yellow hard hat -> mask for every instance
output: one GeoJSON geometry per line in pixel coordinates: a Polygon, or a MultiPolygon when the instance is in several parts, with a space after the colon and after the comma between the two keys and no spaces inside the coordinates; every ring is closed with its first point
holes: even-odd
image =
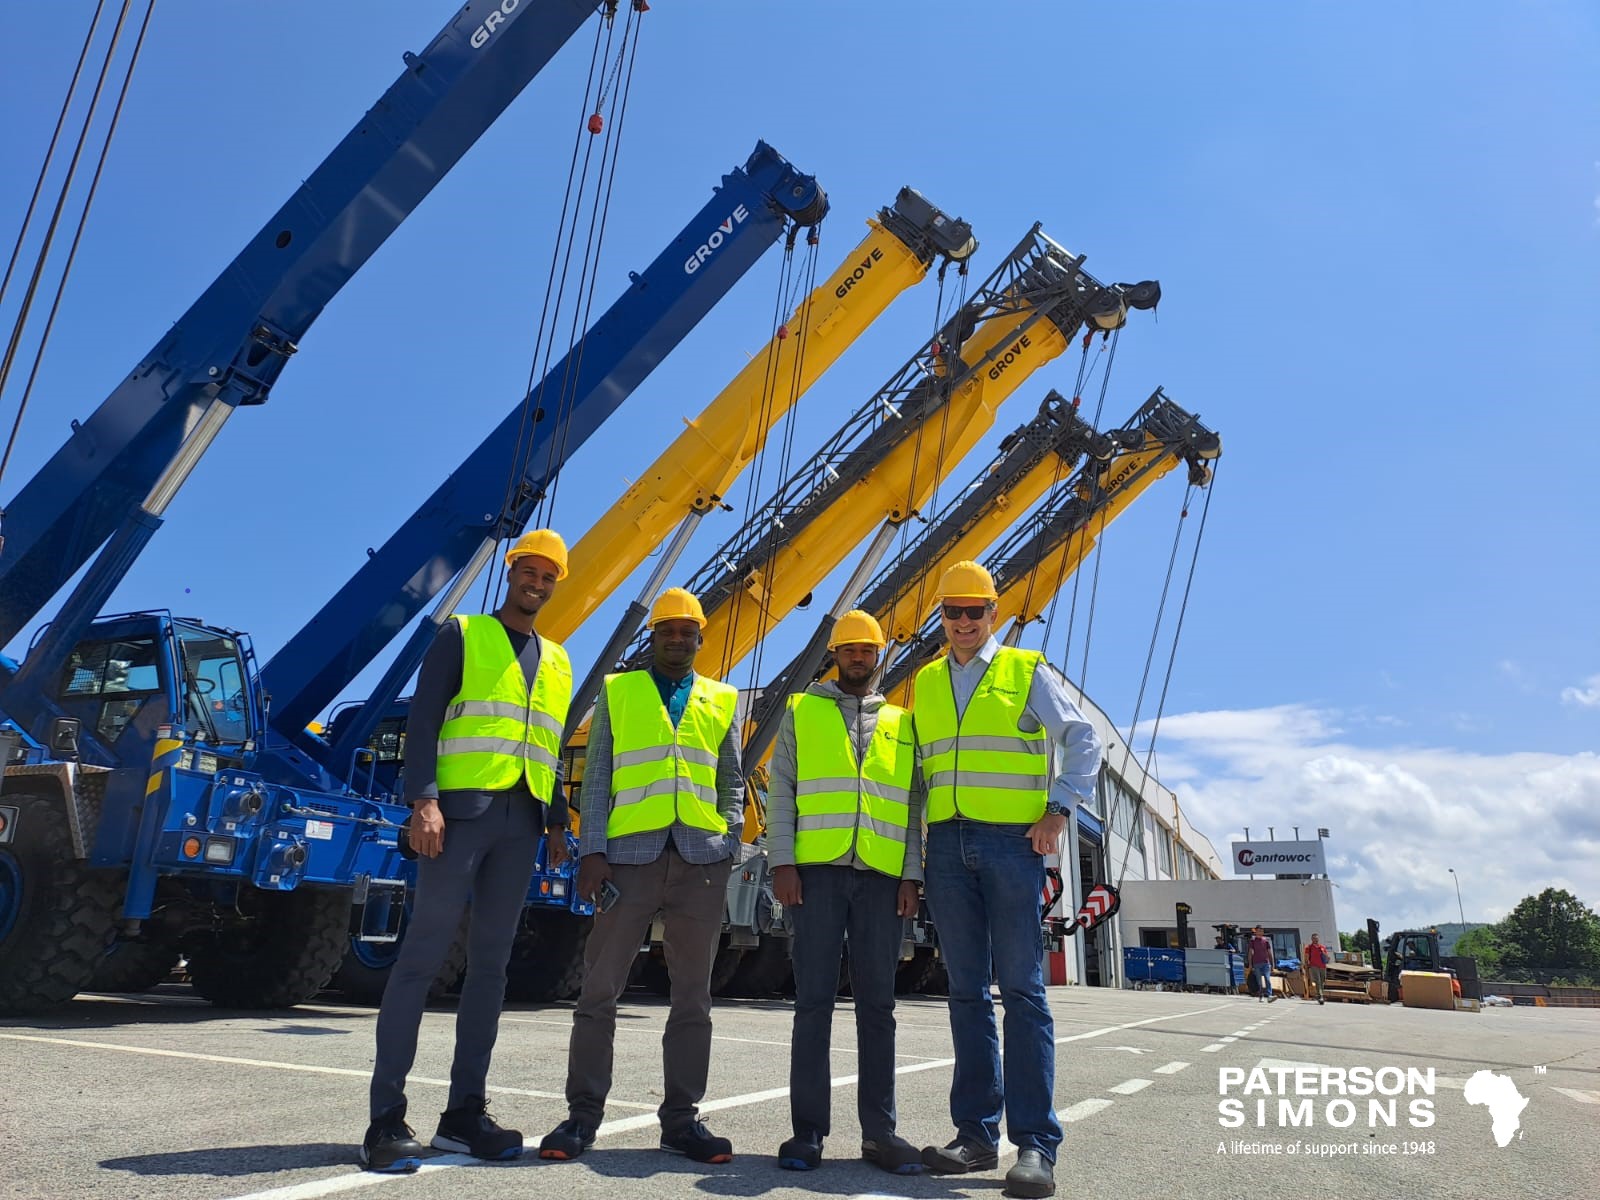
{"type": "Polygon", "coordinates": [[[849,611],[840,617],[833,627],[827,647],[830,652],[843,645],[852,644],[870,644],[881,650],[886,646],[885,637],[877,620],[869,613],[860,609],[849,611]]]}
{"type": "Polygon", "coordinates": [[[511,548],[506,551],[504,559],[508,568],[519,558],[536,555],[550,560],[557,568],[557,580],[564,579],[568,573],[568,554],[567,547],[562,537],[553,529],[540,529],[525,532],[511,548]]]}
{"type": "Polygon", "coordinates": [[[671,587],[662,592],[655,601],[649,614],[648,625],[653,628],[662,621],[678,619],[692,620],[703,629],[707,623],[700,601],[692,592],[680,587],[671,587]]]}
{"type": "Polygon", "coordinates": [[[953,598],[981,598],[997,602],[998,596],[992,576],[986,568],[973,560],[964,560],[953,564],[944,573],[939,584],[938,595],[940,599],[953,598]]]}

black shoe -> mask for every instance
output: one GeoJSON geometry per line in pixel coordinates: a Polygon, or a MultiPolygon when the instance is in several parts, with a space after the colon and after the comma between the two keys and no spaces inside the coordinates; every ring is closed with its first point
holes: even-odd
{"type": "Polygon", "coordinates": [[[547,1160],[574,1160],[595,1143],[596,1128],[570,1118],[561,1123],[541,1140],[539,1148],[539,1158],[547,1160]]]}
{"type": "Polygon", "coordinates": [[[398,1114],[374,1121],[370,1124],[358,1154],[358,1160],[363,1167],[371,1171],[385,1173],[409,1173],[417,1171],[421,1164],[424,1147],[414,1138],[414,1132],[398,1114]]]}
{"type": "Polygon", "coordinates": [[[823,1139],[813,1131],[802,1134],[798,1134],[782,1143],[778,1151],[778,1165],[785,1169],[797,1171],[806,1171],[814,1169],[821,1164],[823,1139]]]}
{"type": "Polygon", "coordinates": [[[861,1150],[862,1159],[877,1166],[895,1175],[920,1174],[924,1168],[922,1153],[909,1142],[894,1133],[882,1138],[863,1140],[861,1150]]]}
{"type": "Polygon", "coordinates": [[[1053,1174],[1053,1164],[1037,1149],[1024,1149],[1019,1152],[1017,1162],[1008,1170],[1003,1195],[1010,1197],[1037,1200],[1054,1195],[1056,1189],[1053,1174]]]}
{"type": "Polygon", "coordinates": [[[463,1106],[443,1112],[431,1144],[438,1149],[468,1154],[479,1159],[498,1161],[519,1158],[524,1152],[523,1134],[517,1130],[502,1128],[487,1112],[483,1099],[470,1099],[463,1106]]]}
{"type": "Polygon", "coordinates": [[[987,1148],[959,1137],[944,1147],[925,1147],[920,1154],[924,1165],[935,1174],[960,1174],[992,1169],[998,1165],[998,1154],[996,1148],[987,1148]]]}
{"type": "Polygon", "coordinates": [[[683,1155],[696,1162],[715,1164],[727,1163],[734,1157],[729,1139],[713,1136],[703,1123],[698,1120],[671,1133],[663,1131],[659,1148],[666,1152],[683,1155]]]}

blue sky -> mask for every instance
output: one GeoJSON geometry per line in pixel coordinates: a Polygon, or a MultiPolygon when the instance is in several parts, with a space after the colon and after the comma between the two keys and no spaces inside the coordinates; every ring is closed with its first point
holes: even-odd
{"type": "MultiPolygon", "coordinates": [[[[1453,918],[1452,865],[1479,920],[1552,881],[1600,904],[1600,643],[1595,620],[1600,532],[1585,479],[1600,365],[1600,21],[1587,3],[1343,6],[849,4],[793,6],[659,0],[645,28],[595,304],[609,304],[761,137],[820,180],[834,203],[820,251],[825,272],[859,239],[863,220],[908,183],[975,226],[980,275],[1037,220],[1103,280],[1161,279],[1166,296],[1156,319],[1137,313],[1120,342],[1106,414],[1126,415],[1157,385],[1222,433],[1225,450],[1156,760],[1193,819],[1221,845],[1243,825],[1331,827],[1341,923],[1453,918]]],[[[237,414],[114,601],[118,607],[166,605],[249,631],[268,657],[521,396],[587,60],[581,33],[327,309],[265,407],[237,414]]],[[[217,273],[454,12],[443,0],[235,3],[162,0],[3,496],[9,497],[217,273]]],[[[572,539],[765,340],[780,256],[771,251],[570,464],[555,516],[572,539]]],[[[1130,721],[1182,486],[1168,478],[1106,537],[1087,684],[1114,719],[1130,721]]],[[[89,14],[89,0],[0,7],[0,39],[26,50],[0,81],[0,230],[13,237],[89,14]]],[[[932,327],[933,286],[905,294],[801,403],[795,446],[809,452],[902,363],[932,327]]],[[[1075,354],[1030,379],[953,482],[962,482],[1052,386],[1071,390],[1075,354]]],[[[684,575],[735,528],[730,513],[702,527],[684,575]]],[[[570,646],[586,666],[628,588],[570,646]]],[[[768,665],[807,632],[799,617],[779,629],[768,665]]]]}

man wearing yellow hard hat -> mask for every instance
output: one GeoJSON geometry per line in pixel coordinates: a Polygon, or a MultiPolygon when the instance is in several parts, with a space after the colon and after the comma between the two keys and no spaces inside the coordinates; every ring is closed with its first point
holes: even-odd
{"type": "Polygon", "coordinates": [[[421,666],[408,715],[405,797],[412,808],[409,839],[418,856],[418,880],[409,924],[381,1003],[370,1101],[371,1123],[359,1155],[363,1166],[381,1172],[415,1171],[423,1148],[406,1122],[405,1080],[415,1058],[420,1021],[431,985],[442,968],[470,902],[467,969],[461,988],[450,1089],[432,1146],[490,1160],[516,1158],[523,1150],[522,1132],[501,1128],[486,1110],[486,1078],[505,992],[507,963],[531,880],[541,837],[549,828],[548,857],[553,866],[566,858],[566,807],[559,788],[559,749],[572,691],[571,666],[564,647],[535,633],[536,617],[567,571],[567,548],[558,533],[543,528],[525,534],[505,553],[507,598],[494,614],[455,616],[442,624],[421,666]]]}
{"type": "Polygon", "coordinates": [[[671,982],[671,1006],[663,1039],[664,1096],[659,1109],[660,1149],[709,1164],[731,1161],[732,1144],[708,1131],[697,1110],[707,1086],[712,1033],[710,975],[721,932],[725,891],[741,843],[744,797],[736,716],[737,689],[694,672],[706,620],[698,598],[683,588],[669,588],[656,599],[649,616],[651,667],[608,676],[591,719],[581,794],[579,895],[596,899],[599,908],[586,947],[584,984],[572,1019],[566,1092],[569,1114],[540,1144],[540,1158],[571,1161],[592,1147],[612,1081],[617,1006],[643,938],[659,910],[671,982]]]}
{"type": "Polygon", "coordinates": [[[991,574],[977,562],[962,561],[946,570],[939,587],[941,623],[950,652],[917,673],[913,705],[919,760],[927,788],[926,897],[949,974],[949,1010],[955,1057],[950,1106],[957,1137],[945,1146],[924,1149],[924,1163],[936,1173],[954,1174],[995,1168],[1002,1113],[1019,1157],[1006,1175],[1006,1196],[1038,1199],[1055,1194],[1054,1167],[1063,1132],[1053,1109],[1055,1042],[1042,971],[1041,894],[1045,880],[1045,855],[1058,852],[1062,834],[1079,801],[1093,801],[1101,756],[1100,739],[1069,696],[1065,679],[1038,652],[1000,646],[994,637],[998,595],[991,574]],[[1004,1007],[1004,1061],[1002,1065],[990,986],[998,978],[1004,1007]]]}
{"type": "Polygon", "coordinates": [[[862,1158],[894,1174],[913,1174],[922,1171],[921,1151],[896,1133],[894,987],[905,918],[917,912],[922,874],[921,807],[910,713],[889,703],[872,687],[886,639],[875,617],[858,609],[839,617],[827,642],[839,674],[788,698],[769,768],[767,847],[777,896],[793,924],[792,955],[796,988],[790,1071],[791,1136],[778,1149],[780,1167],[807,1171],[819,1166],[830,1127],[830,1031],[846,936],[856,1024],[858,1065],[857,1101],[862,1158]]]}

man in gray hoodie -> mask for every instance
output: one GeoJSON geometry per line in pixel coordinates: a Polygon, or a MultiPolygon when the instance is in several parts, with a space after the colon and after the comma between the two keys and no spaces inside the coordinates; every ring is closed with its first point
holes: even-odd
{"type": "Polygon", "coordinates": [[[771,759],[767,817],[767,851],[774,870],[774,893],[790,916],[796,995],[790,1077],[792,1136],[779,1147],[779,1166],[797,1171],[817,1168],[830,1127],[830,1026],[847,932],[860,1073],[857,1091],[863,1158],[895,1174],[920,1172],[920,1152],[896,1133],[894,984],[904,919],[917,911],[922,870],[922,799],[910,713],[888,703],[872,687],[885,639],[875,618],[857,609],[838,619],[829,642],[840,675],[789,697],[771,759]]]}

